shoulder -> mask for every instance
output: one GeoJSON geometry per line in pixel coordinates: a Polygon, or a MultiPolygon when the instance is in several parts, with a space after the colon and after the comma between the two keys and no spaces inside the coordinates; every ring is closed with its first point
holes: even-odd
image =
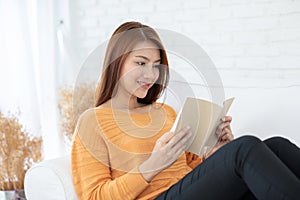
{"type": "Polygon", "coordinates": [[[102,130],[99,123],[99,113],[97,113],[102,111],[97,108],[90,108],[82,113],[78,119],[75,129],[73,140],[76,139],[80,139],[82,143],[88,144],[93,143],[96,141],[102,140],[103,134],[102,135],[102,130]]]}
{"type": "Polygon", "coordinates": [[[89,124],[93,122],[97,122],[97,120],[99,117],[100,116],[106,116],[104,115],[110,112],[106,112],[110,109],[103,107],[94,107],[89,109],[88,109],[81,114],[78,119],[78,123],[86,123],[88,122],[89,124]]]}
{"type": "Polygon", "coordinates": [[[87,130],[92,131],[92,130],[94,131],[98,129],[99,129],[100,118],[105,118],[105,109],[99,108],[100,107],[96,107],[88,109],[81,114],[78,119],[76,126],[76,131],[79,132],[83,131],[86,132],[87,130]]]}
{"type": "Polygon", "coordinates": [[[103,133],[98,123],[97,116],[97,112],[98,112],[97,108],[90,108],[82,113],[79,118],[76,125],[75,132],[73,136],[72,147],[72,159],[76,158],[78,156],[83,156],[86,158],[91,156],[91,155],[95,158],[99,160],[106,156],[106,151],[107,147],[105,142],[105,138],[103,133]]]}
{"type": "Polygon", "coordinates": [[[96,108],[91,108],[89,109],[88,109],[85,111],[79,116],[77,124],[86,124],[86,123],[90,124],[91,122],[96,121],[96,108]]]}

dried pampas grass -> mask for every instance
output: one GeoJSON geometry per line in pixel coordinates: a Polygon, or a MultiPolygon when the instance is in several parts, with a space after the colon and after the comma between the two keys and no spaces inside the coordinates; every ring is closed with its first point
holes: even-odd
{"type": "Polygon", "coordinates": [[[94,90],[95,86],[94,83],[84,83],[76,85],[75,89],[70,86],[64,86],[59,89],[59,99],[58,108],[60,115],[60,125],[61,131],[65,138],[67,142],[71,142],[72,138],[78,118],[84,111],[92,107],[94,103],[94,90]]]}
{"type": "Polygon", "coordinates": [[[9,190],[24,189],[24,177],[27,170],[35,163],[41,160],[41,151],[42,141],[41,137],[34,137],[27,132],[20,123],[17,117],[11,114],[7,117],[0,112],[0,172],[0,190],[9,190]]]}

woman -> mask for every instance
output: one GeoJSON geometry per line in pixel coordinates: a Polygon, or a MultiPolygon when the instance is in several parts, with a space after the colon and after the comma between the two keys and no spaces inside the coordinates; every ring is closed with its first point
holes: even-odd
{"type": "Polygon", "coordinates": [[[227,116],[222,119],[216,131],[220,139],[218,145],[204,157],[200,157],[185,151],[191,133],[188,126],[176,133],[169,132],[176,117],[176,113],[170,106],[155,102],[163,92],[169,80],[168,62],[165,50],[156,32],[148,26],[135,22],[128,22],[121,25],[113,34],[107,47],[102,76],[97,90],[95,108],[88,110],[81,115],[76,128],[72,148],[72,172],[75,189],[80,199],[129,199],[239,199],[300,199],[300,152],[299,148],[284,138],[277,137],[262,141],[252,136],[244,136],[234,140],[230,126],[231,117],[227,116]]]}

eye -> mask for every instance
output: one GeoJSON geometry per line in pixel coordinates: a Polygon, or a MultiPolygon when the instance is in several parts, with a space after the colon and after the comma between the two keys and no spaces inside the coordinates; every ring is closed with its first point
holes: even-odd
{"type": "Polygon", "coordinates": [[[136,62],[138,65],[143,66],[145,65],[145,62],[136,62]]]}
{"type": "Polygon", "coordinates": [[[157,64],[152,66],[155,68],[159,68],[161,65],[161,64],[157,64]]]}

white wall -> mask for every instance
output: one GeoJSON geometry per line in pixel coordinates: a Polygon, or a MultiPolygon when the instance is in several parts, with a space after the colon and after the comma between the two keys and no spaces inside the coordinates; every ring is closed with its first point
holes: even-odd
{"type": "MultiPolygon", "coordinates": [[[[70,0],[70,35],[73,43],[79,50],[81,61],[85,58],[91,50],[104,41],[108,39],[117,26],[126,21],[139,21],[155,28],[161,28],[176,31],[189,37],[201,46],[208,54],[215,64],[222,79],[225,90],[226,96],[235,96],[236,100],[230,112],[234,119],[233,124],[235,135],[240,135],[248,133],[252,133],[264,138],[271,135],[283,135],[300,144],[300,132],[298,126],[300,120],[298,116],[300,112],[300,58],[300,1],[290,0],[178,0],[166,0],[162,1],[156,0],[110,0],[70,0]]],[[[184,68],[176,66],[176,62],[173,62],[181,74],[196,85],[197,80],[188,78],[194,75],[184,68]]]]}

